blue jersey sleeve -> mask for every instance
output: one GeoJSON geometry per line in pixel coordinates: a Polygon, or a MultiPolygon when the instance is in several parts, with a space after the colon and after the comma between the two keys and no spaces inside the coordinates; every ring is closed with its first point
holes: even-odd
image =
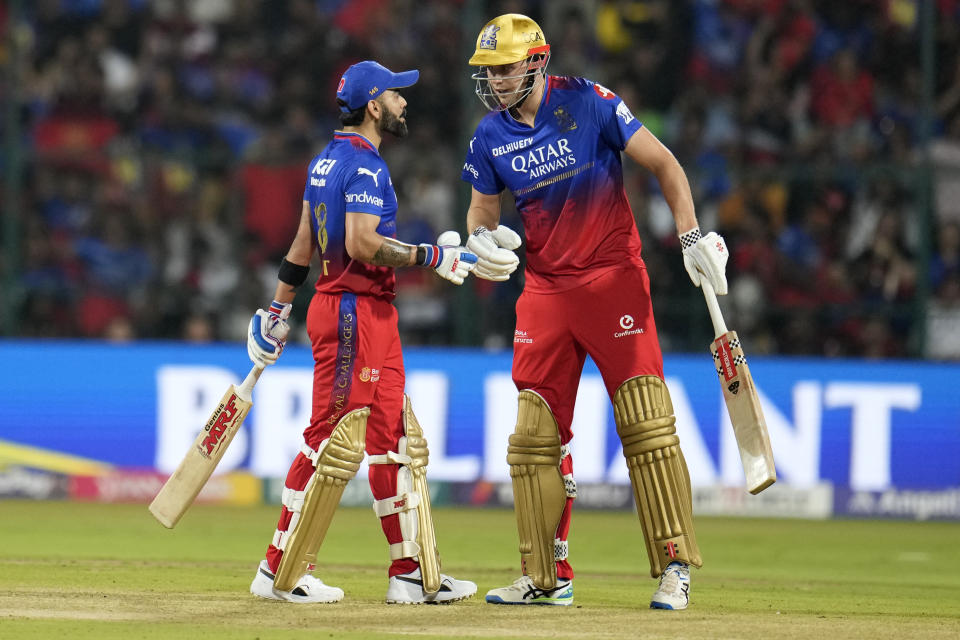
{"type": "Polygon", "coordinates": [[[386,165],[381,161],[374,162],[366,159],[361,159],[350,169],[351,173],[344,178],[344,199],[345,211],[349,212],[368,213],[379,217],[385,213],[385,204],[390,178],[386,165]]]}
{"type": "Polygon", "coordinates": [[[483,121],[470,140],[461,177],[465,181],[473,185],[476,190],[484,194],[493,195],[501,193],[505,188],[505,184],[501,181],[494,168],[491,155],[484,140],[483,121]]]}
{"type": "Polygon", "coordinates": [[[622,151],[633,134],[640,129],[643,125],[632,113],[624,101],[613,92],[599,84],[593,83],[588,81],[596,121],[604,140],[612,147],[622,151]]]}

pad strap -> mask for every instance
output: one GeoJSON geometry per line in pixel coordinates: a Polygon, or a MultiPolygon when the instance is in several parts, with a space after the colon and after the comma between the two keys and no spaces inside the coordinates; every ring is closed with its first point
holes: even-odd
{"type": "MultiPolygon", "coordinates": [[[[563,474],[563,478],[566,495],[569,498],[575,499],[577,496],[577,484],[572,473],[573,472],[563,474]]],[[[561,452],[561,471],[564,464],[564,460],[571,455],[571,450],[569,445],[562,445],[560,450],[561,452]]]]}
{"type": "Polygon", "coordinates": [[[390,545],[389,549],[391,561],[406,558],[413,558],[418,557],[421,551],[421,547],[417,542],[410,540],[403,540],[402,542],[396,543],[390,545]]]}
{"type": "Polygon", "coordinates": [[[377,516],[381,518],[393,514],[411,510],[417,508],[420,504],[420,497],[418,493],[414,492],[406,492],[404,494],[380,500],[375,500],[373,508],[377,516]]]}
{"type": "Polygon", "coordinates": [[[557,538],[554,544],[554,559],[558,562],[568,559],[569,547],[568,541],[557,538]]]}
{"type": "Polygon", "coordinates": [[[413,459],[408,455],[390,451],[385,454],[373,455],[367,456],[368,464],[393,464],[410,465],[413,459]]]}
{"type": "Polygon", "coordinates": [[[321,442],[320,446],[315,450],[305,443],[302,443],[300,447],[300,452],[305,456],[310,459],[314,467],[316,468],[318,459],[329,439],[328,439],[321,442]]]}

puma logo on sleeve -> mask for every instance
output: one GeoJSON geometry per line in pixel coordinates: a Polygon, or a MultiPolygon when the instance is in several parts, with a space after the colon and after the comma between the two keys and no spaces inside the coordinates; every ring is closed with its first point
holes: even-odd
{"type": "Polygon", "coordinates": [[[373,180],[376,186],[378,187],[378,174],[382,171],[382,167],[375,172],[377,173],[372,172],[368,169],[360,167],[356,170],[359,175],[366,175],[370,176],[373,180]]]}

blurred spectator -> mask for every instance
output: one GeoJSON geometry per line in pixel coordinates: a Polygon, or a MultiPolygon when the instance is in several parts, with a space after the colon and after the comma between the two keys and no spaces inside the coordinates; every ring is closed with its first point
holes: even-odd
{"type": "Polygon", "coordinates": [[[960,360],[960,332],[956,331],[960,323],[960,276],[952,275],[941,284],[937,300],[932,304],[927,316],[927,322],[926,326],[927,340],[925,356],[930,358],[960,360]]]}
{"type": "MultiPolygon", "coordinates": [[[[338,126],[333,96],[341,71],[360,58],[377,58],[391,68],[419,68],[422,80],[408,91],[410,144],[381,147],[393,172],[405,237],[431,242],[444,228],[462,229],[467,187],[458,179],[466,133],[484,113],[473,96],[464,58],[480,25],[463,23],[463,3],[440,0],[196,0],[101,0],[82,3],[40,0],[25,7],[32,35],[25,56],[20,112],[28,146],[18,281],[25,293],[19,313],[21,335],[126,339],[243,340],[250,312],[271,291],[279,261],[299,218],[308,161],[338,126]]],[[[923,83],[916,2],[825,2],[818,0],[556,0],[500,0],[481,3],[484,16],[517,11],[539,19],[555,49],[549,72],[562,75],[590,74],[620,94],[640,120],[669,146],[689,174],[699,218],[728,237],[731,321],[757,352],[883,357],[904,355],[926,329],[930,357],[960,357],[955,332],[960,303],[960,17],[955,2],[938,2],[936,83],[931,145],[921,150],[923,83]],[[924,237],[921,160],[929,156],[935,172],[936,219],[924,237]],[[924,328],[913,296],[928,289],[936,296],[924,328]]],[[[471,279],[470,291],[454,291],[411,271],[397,301],[405,340],[446,345],[457,340],[509,349],[522,274],[501,285],[471,279]],[[465,317],[474,320],[470,332],[453,333],[465,317]]],[[[635,212],[662,319],[661,341],[665,349],[700,349],[684,313],[697,295],[685,281],[670,213],[648,173],[627,165],[624,185],[635,212]]],[[[503,223],[521,228],[510,203],[504,203],[503,223]]],[[[304,316],[310,292],[305,287],[294,313],[304,316]]]]}
{"type": "Polygon", "coordinates": [[[936,245],[933,252],[929,274],[931,285],[938,298],[949,298],[952,293],[950,287],[960,275],[960,222],[949,222],[941,225],[936,233],[936,245]]]}
{"type": "Polygon", "coordinates": [[[862,68],[853,50],[845,48],[834,54],[829,62],[824,63],[815,70],[811,79],[811,110],[816,123],[824,127],[824,134],[830,141],[832,151],[840,157],[864,158],[868,151],[870,124],[874,111],[874,78],[868,70],[862,68]]]}
{"type": "Polygon", "coordinates": [[[960,112],[948,122],[946,132],[944,136],[933,141],[930,148],[931,158],[935,168],[935,193],[936,213],[939,221],[960,222],[960,112]]]}
{"type": "Polygon", "coordinates": [[[210,342],[216,339],[216,332],[214,328],[212,320],[205,314],[195,313],[188,316],[185,320],[182,332],[181,338],[187,342],[196,343],[201,343],[210,342]]]}

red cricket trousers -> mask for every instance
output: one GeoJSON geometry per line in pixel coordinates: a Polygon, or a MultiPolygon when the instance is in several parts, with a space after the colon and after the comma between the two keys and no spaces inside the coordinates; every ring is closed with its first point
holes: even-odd
{"type": "MultiPolygon", "coordinates": [[[[314,450],[330,435],[340,419],[349,412],[364,407],[371,409],[366,428],[366,453],[377,456],[397,449],[399,439],[404,435],[403,410],[405,375],[395,307],[386,300],[344,292],[337,294],[315,293],[308,310],[307,325],[315,362],[311,421],[304,433],[305,443],[314,450]]],[[[397,464],[378,464],[369,466],[369,483],[375,500],[397,496],[397,464]]],[[[311,460],[301,452],[294,460],[286,478],[285,487],[301,492],[315,471],[311,460]]],[[[277,527],[277,533],[266,554],[271,570],[275,572],[283,552],[275,545],[279,535],[287,531],[293,513],[284,505],[277,527]]],[[[381,524],[389,544],[402,541],[398,514],[392,514],[381,519],[381,524]]],[[[390,576],[406,573],[416,568],[417,559],[405,558],[393,561],[388,572],[390,576]]]]}
{"type": "MultiPolygon", "coordinates": [[[[545,399],[558,423],[561,442],[564,446],[574,437],[571,428],[575,401],[585,359],[588,354],[597,365],[611,400],[621,384],[632,377],[647,375],[663,376],[663,363],[653,315],[647,269],[630,267],[603,273],[589,283],[573,289],[550,294],[524,292],[518,299],[512,376],[518,390],[531,389],[545,399]]],[[[573,497],[569,495],[557,532],[557,571],[559,579],[572,579],[573,571],[565,557],[573,497]]],[[[561,462],[561,472],[569,482],[573,480],[572,459],[566,447],[561,462]]],[[[600,431],[586,437],[604,438],[606,434],[600,431]]]]}

